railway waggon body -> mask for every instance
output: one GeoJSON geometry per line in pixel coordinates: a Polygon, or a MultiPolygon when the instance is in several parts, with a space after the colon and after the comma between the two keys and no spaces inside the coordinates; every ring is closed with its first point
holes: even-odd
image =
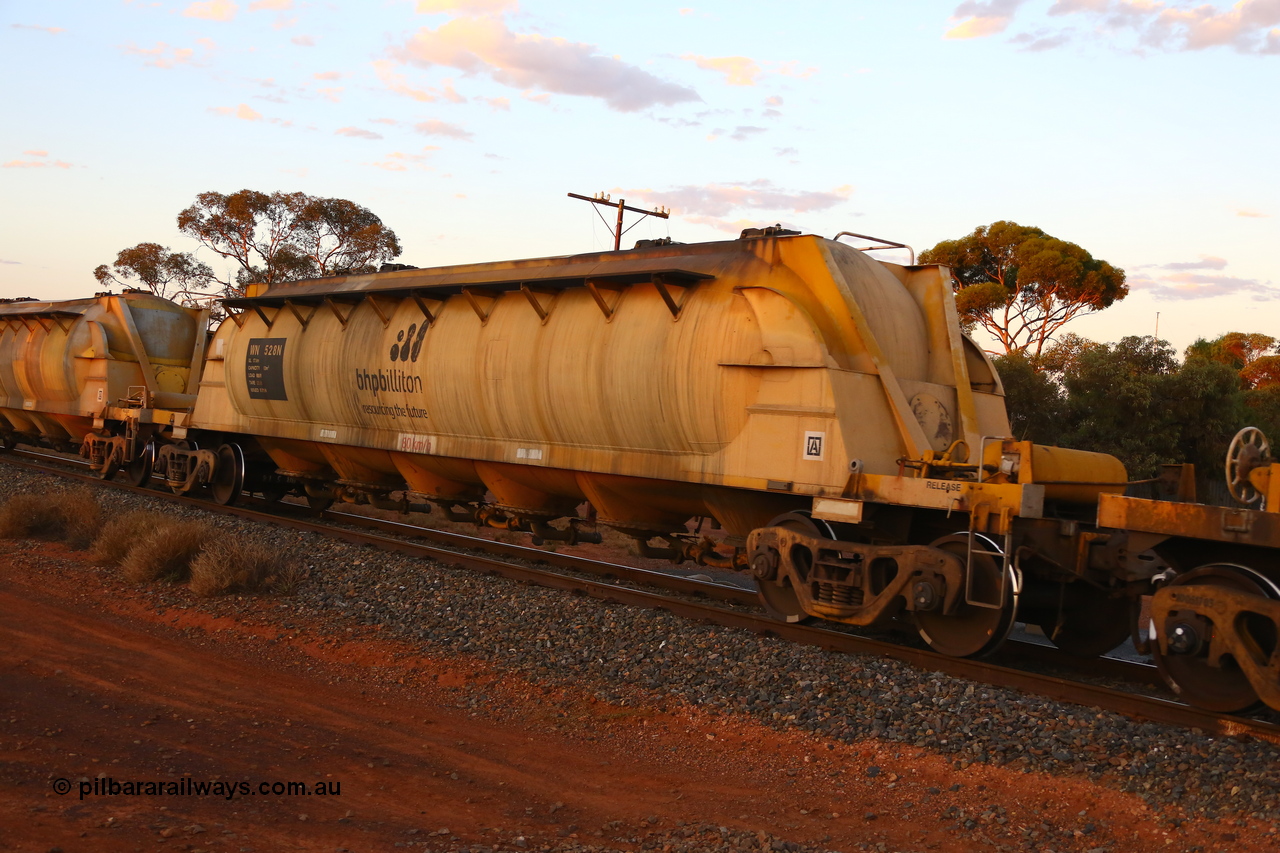
{"type": "Polygon", "coordinates": [[[320,509],[337,500],[446,515],[562,542],[597,539],[600,524],[633,536],[642,554],[750,571],[770,614],[787,622],[818,618],[855,625],[907,624],[938,652],[960,656],[987,654],[1004,642],[1016,620],[1038,625],[1061,648],[1085,657],[1107,652],[1131,635],[1189,702],[1231,712],[1264,702],[1280,710],[1280,479],[1261,434],[1245,432],[1234,442],[1227,473],[1242,508],[1196,505],[1191,466],[1165,466],[1162,500],[1126,498],[1126,471],[1114,457],[1011,439],[998,373],[958,324],[949,271],[942,267],[889,264],[825,238],[765,228],[735,240],[249,286],[245,297],[223,301],[229,316],[206,337],[207,314],[135,291],[67,302],[18,301],[0,306],[0,427],[7,447],[18,441],[79,448],[109,478],[122,469],[135,485],[159,476],[179,494],[207,490],[222,504],[252,491],[274,500],[293,492],[320,509]]]}

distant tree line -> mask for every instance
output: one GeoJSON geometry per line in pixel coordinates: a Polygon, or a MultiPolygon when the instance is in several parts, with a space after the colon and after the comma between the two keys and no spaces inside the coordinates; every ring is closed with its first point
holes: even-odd
{"type": "Polygon", "coordinates": [[[215,192],[199,193],[194,204],[177,214],[177,228],[217,255],[236,264],[235,275],[224,280],[191,252],[177,252],[157,243],[145,242],[120,251],[113,265],[101,264],[93,272],[100,284],[145,288],[163,297],[179,299],[213,295],[241,296],[247,283],[261,282],[269,284],[340,274],[361,274],[376,271],[382,263],[398,256],[402,250],[397,237],[370,209],[345,199],[316,197],[299,192],[290,193],[243,190],[227,195],[215,192]]]}
{"type": "Polygon", "coordinates": [[[1192,462],[1197,466],[1197,478],[1202,485],[1220,479],[1230,438],[1243,426],[1259,426],[1273,441],[1280,440],[1280,348],[1276,338],[1264,334],[1232,332],[1213,340],[1199,339],[1188,348],[1180,364],[1170,343],[1149,337],[1127,337],[1115,344],[1099,344],[1068,333],[1037,356],[1017,350],[994,359],[1004,384],[1013,435],[1039,443],[1111,453],[1123,461],[1132,479],[1155,476],[1161,463],[1192,462]]]}

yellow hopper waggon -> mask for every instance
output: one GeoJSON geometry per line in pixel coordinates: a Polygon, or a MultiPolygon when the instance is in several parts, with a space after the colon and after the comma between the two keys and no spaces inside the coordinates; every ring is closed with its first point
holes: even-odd
{"type": "Polygon", "coordinates": [[[789,622],[820,619],[854,625],[910,625],[935,651],[954,656],[983,655],[1002,645],[1016,621],[1039,625],[1060,648],[1084,657],[1104,653],[1132,636],[1190,703],[1230,712],[1264,702],[1280,710],[1280,478],[1264,436],[1245,431],[1233,445],[1227,473],[1241,508],[1194,504],[1189,466],[1166,466],[1161,501],[1125,497],[1127,472],[1112,456],[1011,439],[1000,379],[982,350],[961,331],[946,267],[884,263],[837,241],[773,228],[748,230],[739,240],[686,245],[657,240],[630,250],[256,285],[222,305],[230,315],[206,338],[201,313],[135,293],[64,303],[0,304],[0,419],[4,440],[79,447],[107,477],[123,468],[136,484],[157,476],[178,494],[208,493],[225,505],[252,491],[272,500],[296,493],[319,509],[340,501],[448,516],[557,541],[597,541],[601,525],[633,536],[642,554],[749,572],[770,615],[789,622]],[[173,317],[154,342],[135,318],[158,303],[173,317]]]}

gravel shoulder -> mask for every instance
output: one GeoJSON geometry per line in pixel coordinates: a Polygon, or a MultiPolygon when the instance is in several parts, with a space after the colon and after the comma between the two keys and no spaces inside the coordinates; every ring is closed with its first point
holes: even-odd
{"type": "MultiPolygon", "coordinates": [[[[624,608],[132,495],[102,491],[108,511],[141,506],[209,520],[228,536],[255,536],[296,552],[311,572],[295,595],[197,598],[182,584],[132,585],[63,544],[0,539],[0,846],[0,850],[133,850],[160,842],[188,850],[816,850],[954,851],[967,850],[1273,850],[1280,846],[1280,750],[1271,745],[1208,737],[921,672],[896,662],[836,655],[742,632],[689,623],[664,613],[624,608]],[[81,780],[339,781],[336,796],[79,795],[81,780]],[[50,785],[68,778],[74,790],[60,797],[50,785]]],[[[0,496],[67,486],[0,463],[0,496]]]]}

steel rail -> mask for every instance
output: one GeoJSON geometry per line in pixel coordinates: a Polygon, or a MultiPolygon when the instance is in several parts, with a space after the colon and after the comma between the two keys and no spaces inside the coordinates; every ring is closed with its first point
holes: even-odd
{"type": "Polygon", "coordinates": [[[395,535],[426,539],[459,548],[481,550],[506,557],[571,569],[594,575],[667,588],[676,591],[748,606],[758,606],[760,600],[754,592],[740,587],[712,582],[692,580],[679,575],[596,560],[573,555],[548,552],[538,548],[506,543],[409,524],[330,510],[325,510],[321,517],[335,522],[380,530],[395,535]]]}
{"type": "MultiPolygon", "coordinates": [[[[319,516],[333,522],[437,542],[455,549],[478,550],[507,557],[665,589],[754,608],[759,606],[758,594],[737,586],[689,579],[678,575],[601,561],[427,527],[327,509],[319,516]]],[[[1036,665],[1086,672],[1095,676],[1107,676],[1164,690],[1166,685],[1153,664],[1104,656],[1090,659],[1076,658],[1054,647],[1011,638],[990,660],[1014,665],[1036,665]]],[[[281,512],[314,515],[314,511],[293,503],[271,503],[250,497],[249,506],[269,507],[273,517],[281,512]]],[[[86,461],[30,450],[18,450],[16,455],[84,468],[90,467],[86,461]]],[[[197,500],[196,505],[211,509],[209,504],[197,500]]],[[[86,481],[102,482],[88,474],[86,481]]],[[[838,634],[842,628],[829,628],[838,634]]],[[[111,483],[123,488],[125,484],[111,483]]]]}
{"type": "MultiPolygon", "coordinates": [[[[409,524],[330,510],[325,511],[321,517],[340,523],[380,530],[391,534],[426,539],[458,548],[477,550],[509,557],[662,588],[717,600],[758,608],[760,600],[755,592],[731,585],[691,580],[678,575],[564,554],[548,552],[538,548],[506,543],[409,524]]],[[[1107,657],[1088,659],[1075,658],[1054,647],[1011,639],[996,656],[1045,665],[1089,670],[1091,674],[1111,676],[1162,688],[1166,685],[1154,665],[1107,657]]]]}
{"type": "MultiPolygon", "coordinates": [[[[946,657],[938,653],[818,627],[782,623],[764,616],[635,589],[608,582],[585,579],[490,557],[236,506],[228,507],[201,500],[103,480],[94,476],[21,462],[10,453],[0,454],[0,460],[37,471],[110,486],[155,497],[163,496],[195,507],[326,536],[387,551],[419,557],[548,588],[588,595],[606,602],[664,610],[687,619],[749,631],[834,652],[892,658],[917,668],[1064,702],[1112,711],[1126,716],[1233,737],[1249,737],[1280,744],[1280,725],[1241,717],[1219,715],[1172,700],[1021,670],[981,660],[946,657]]],[[[629,568],[604,563],[611,570],[629,568]]]]}
{"type": "MultiPolygon", "coordinates": [[[[601,561],[432,528],[327,509],[319,516],[334,522],[383,531],[390,534],[430,540],[454,548],[480,551],[605,577],[618,579],[740,605],[758,608],[760,600],[755,592],[736,586],[689,579],[678,575],[601,561]]],[[[1163,689],[1167,686],[1154,665],[1105,656],[1089,659],[1076,658],[1054,647],[1011,638],[994,656],[994,660],[1086,671],[1093,675],[1114,677],[1163,689]]],[[[270,507],[273,515],[281,512],[314,515],[314,511],[297,504],[267,502],[251,497],[249,506],[270,507]]],[[[31,450],[19,450],[17,455],[87,468],[90,464],[80,459],[63,457],[31,450]]],[[[197,505],[208,508],[209,504],[197,500],[197,505]]],[[[89,475],[88,481],[102,482],[89,475]]]]}

